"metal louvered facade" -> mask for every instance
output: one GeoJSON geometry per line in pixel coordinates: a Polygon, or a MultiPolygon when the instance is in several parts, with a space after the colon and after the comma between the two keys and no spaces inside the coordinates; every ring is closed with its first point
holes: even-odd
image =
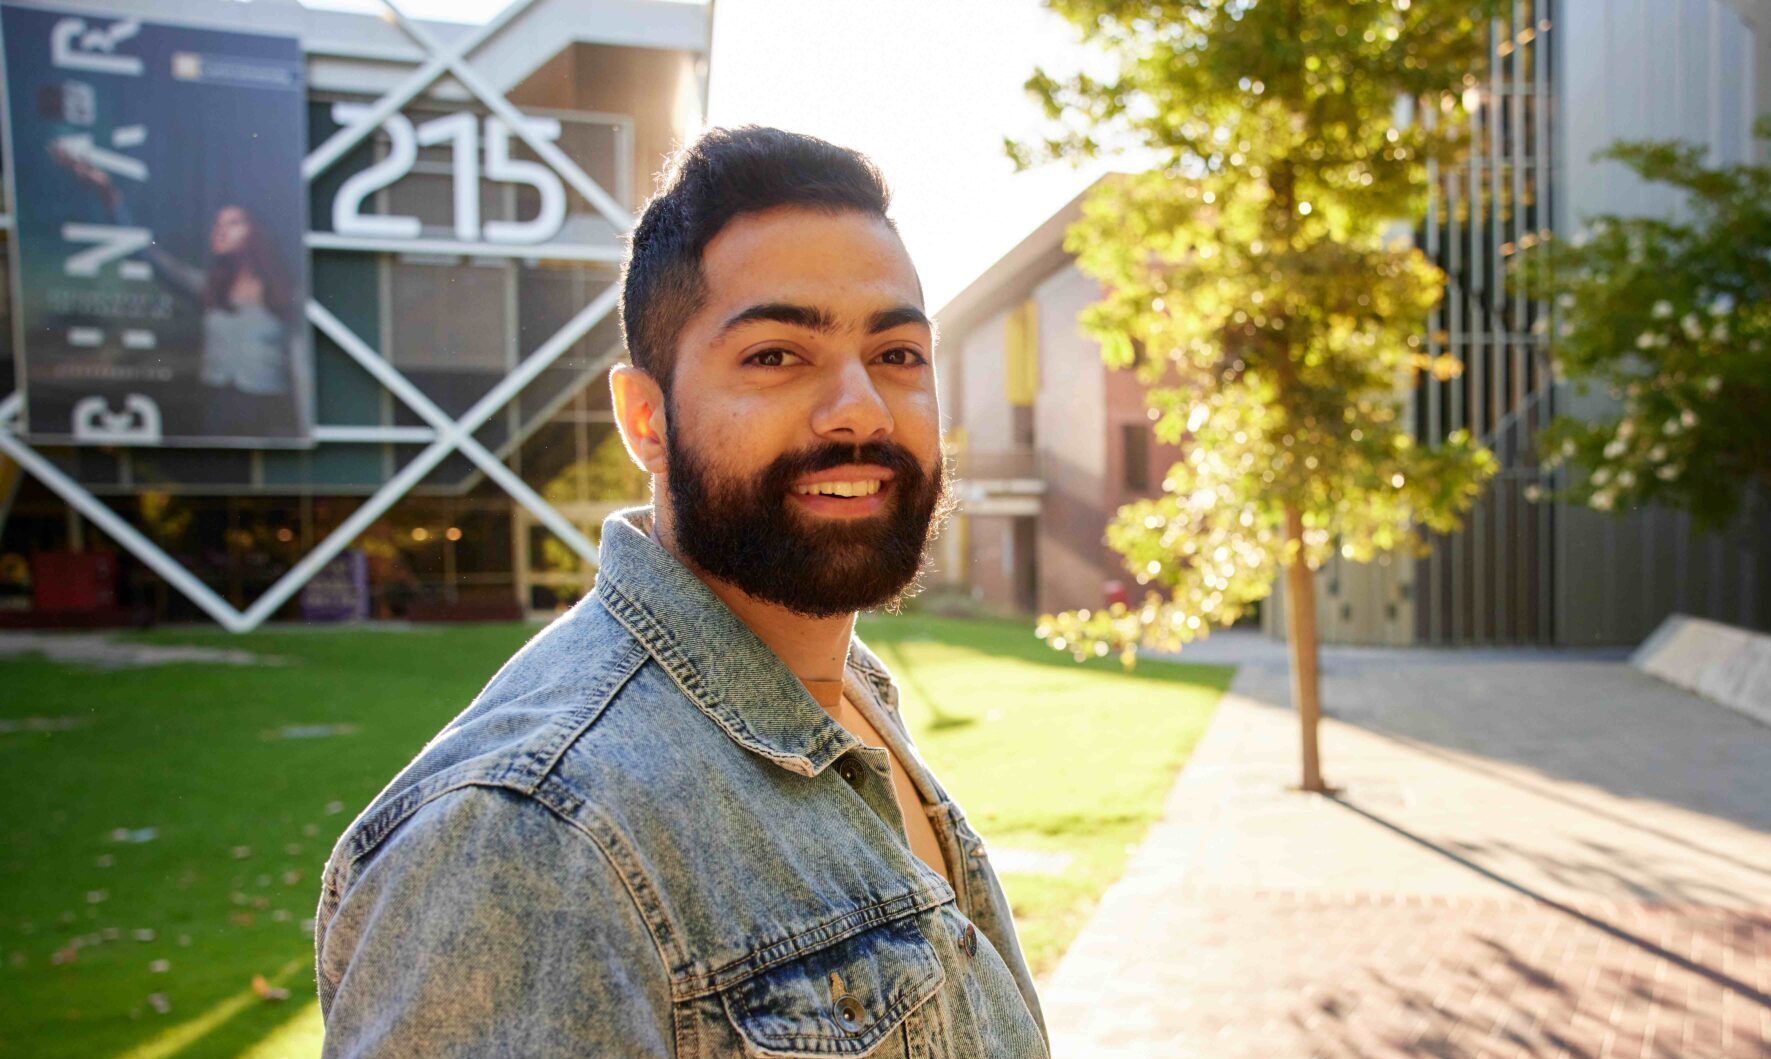
{"type": "Polygon", "coordinates": [[[1547,308],[1528,293],[1508,289],[1506,267],[1516,250],[1549,237],[1557,172],[1551,126],[1556,47],[1555,0],[1514,0],[1509,15],[1492,23],[1489,69],[1466,79],[1466,98],[1475,96],[1468,160],[1456,168],[1430,171],[1432,191],[1421,235],[1421,247],[1448,275],[1445,297],[1429,323],[1429,351],[1450,354],[1464,365],[1460,376],[1444,381],[1425,374],[1413,397],[1416,436],[1435,444],[1457,429],[1467,429],[1494,449],[1502,468],[1469,516],[1463,533],[1436,536],[1433,551],[1415,570],[1415,639],[1425,642],[1545,642],[1554,637],[1552,542],[1558,513],[1551,505],[1529,503],[1522,494],[1525,486],[1539,479],[1530,439],[1554,412],[1553,377],[1545,336],[1533,334],[1533,325],[1547,308]]]}
{"type": "MultiPolygon", "coordinates": [[[[1342,624],[1343,638],[1443,644],[1597,644],[1638,642],[1668,614],[1681,611],[1747,627],[1771,628],[1771,517],[1763,498],[1724,533],[1700,533],[1682,513],[1648,508],[1619,517],[1524,499],[1525,486],[1538,481],[1534,434],[1556,414],[1605,415],[1605,399],[1579,396],[1556,376],[1553,344],[1533,327],[1551,307],[1506,283],[1506,266],[1518,249],[1578,228],[1594,213],[1676,214],[1682,206],[1663,189],[1644,185],[1616,163],[1594,162],[1592,152],[1620,139],[1680,139],[1707,145],[1718,164],[1753,158],[1751,118],[1766,106],[1762,74],[1770,5],[1714,0],[1516,0],[1492,25],[1489,68],[1471,75],[1465,91],[1479,97],[1467,162],[1431,173],[1432,193],[1419,244],[1448,275],[1447,295],[1428,326],[1431,351],[1456,356],[1464,370],[1453,380],[1423,379],[1412,395],[1415,430],[1424,441],[1439,441],[1455,429],[1467,428],[1494,451],[1502,467],[1459,533],[1432,537],[1433,552],[1407,572],[1358,575],[1399,586],[1386,606],[1395,624],[1399,598],[1412,628],[1374,637],[1382,618],[1342,624]]],[[[1325,570],[1331,599],[1339,580],[1352,571],[1325,570]]],[[[1351,599],[1334,605],[1352,614],[1351,599]]]]}

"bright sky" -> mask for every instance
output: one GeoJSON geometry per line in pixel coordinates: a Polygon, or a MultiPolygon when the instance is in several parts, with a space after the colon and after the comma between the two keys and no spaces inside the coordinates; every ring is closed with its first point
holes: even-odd
{"type": "MultiPolygon", "coordinates": [[[[866,152],[882,168],[894,191],[894,215],[921,274],[930,310],[936,310],[1091,181],[1105,166],[1079,171],[1061,163],[1016,175],[1001,148],[1003,135],[1026,135],[1040,129],[1040,110],[1021,88],[1037,61],[1061,70],[1078,64],[1080,51],[1067,25],[1032,0],[716,0],[709,118],[716,124],[760,123],[808,133],[866,152]]],[[[418,18],[480,23],[502,7],[502,0],[406,0],[401,9],[418,18]]],[[[375,0],[303,0],[312,6],[376,10],[375,0]]]]}

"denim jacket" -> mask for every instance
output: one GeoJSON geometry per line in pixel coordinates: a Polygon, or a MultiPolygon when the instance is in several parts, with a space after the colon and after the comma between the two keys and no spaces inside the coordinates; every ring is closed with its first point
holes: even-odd
{"type": "Polygon", "coordinates": [[[830,717],[776,655],[693,574],[647,536],[649,507],[617,512],[605,521],[595,591],[521,647],[470,705],[429,742],[340,836],[324,870],[314,941],[327,1056],[891,1057],[1043,1059],[1049,1055],[1042,1017],[1004,896],[979,837],[921,760],[900,720],[895,684],[875,655],[853,637],[842,682],[848,697],[896,751],[924,800],[954,881],[950,884],[909,851],[885,750],[867,747],[830,717]]]}

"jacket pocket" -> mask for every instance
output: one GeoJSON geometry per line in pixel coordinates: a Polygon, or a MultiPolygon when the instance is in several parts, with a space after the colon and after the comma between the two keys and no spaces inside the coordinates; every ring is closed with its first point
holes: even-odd
{"type": "Polygon", "coordinates": [[[751,1054],[760,1057],[868,1056],[893,1035],[909,1014],[935,993],[946,977],[944,968],[912,916],[905,916],[767,969],[727,988],[721,995],[727,1015],[751,1054]]]}

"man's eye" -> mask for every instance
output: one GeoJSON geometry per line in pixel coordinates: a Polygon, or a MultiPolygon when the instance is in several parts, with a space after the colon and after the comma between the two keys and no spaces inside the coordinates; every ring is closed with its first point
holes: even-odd
{"type": "Polygon", "coordinates": [[[797,356],[793,353],[783,348],[772,348],[753,353],[745,359],[745,364],[754,363],[760,366],[769,367],[775,367],[786,366],[785,358],[797,356]]]}
{"type": "Polygon", "coordinates": [[[880,355],[887,364],[898,366],[914,366],[928,363],[926,359],[919,351],[909,347],[897,347],[885,351],[880,355]]]}

